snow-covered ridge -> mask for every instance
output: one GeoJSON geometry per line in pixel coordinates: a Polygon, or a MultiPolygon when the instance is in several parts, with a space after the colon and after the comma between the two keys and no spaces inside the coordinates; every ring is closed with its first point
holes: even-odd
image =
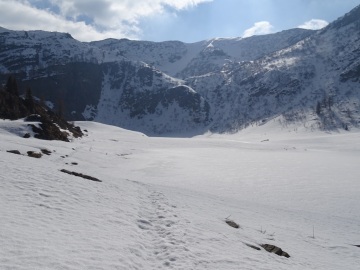
{"type": "Polygon", "coordinates": [[[121,55],[129,59],[139,61],[143,61],[172,76],[184,78],[188,76],[201,75],[209,72],[211,70],[200,70],[196,66],[202,65],[205,62],[204,66],[209,66],[209,61],[219,68],[225,63],[229,61],[247,61],[254,60],[267,54],[289,46],[306,37],[314,33],[314,31],[299,29],[294,29],[270,35],[262,36],[256,36],[244,39],[240,38],[216,38],[194,43],[184,43],[177,41],[156,42],[140,41],[133,41],[126,39],[117,40],[111,39],[89,43],[93,45],[117,55],[121,55]],[[215,62],[210,59],[212,57],[216,57],[215,62]]]}
{"type": "MultiPolygon", "coordinates": [[[[312,34],[312,30],[294,29],[271,35],[247,38],[215,39],[188,44],[177,41],[159,42],[135,41],[124,39],[119,40],[111,39],[89,43],[79,42],[66,33],[38,31],[13,31],[2,29],[0,39],[1,46],[0,55],[2,62],[0,68],[1,72],[15,72],[21,70],[29,73],[30,78],[37,70],[54,65],[65,64],[73,62],[79,62],[102,63],[120,61],[125,59],[147,63],[172,76],[187,77],[195,65],[202,65],[203,57],[222,56],[214,63],[219,69],[226,61],[247,61],[256,59],[269,53],[288,46],[305,37],[312,34]]],[[[201,72],[205,74],[206,70],[201,72]]]]}
{"type": "Polygon", "coordinates": [[[5,28],[1,27],[0,27],[0,32],[9,32],[12,31],[5,28]]]}
{"type": "Polygon", "coordinates": [[[123,60],[123,57],[113,55],[89,44],[75,40],[70,34],[66,33],[39,31],[9,31],[5,29],[0,36],[0,58],[2,62],[0,69],[1,73],[8,72],[27,72],[28,77],[32,78],[37,71],[48,68],[54,65],[62,65],[73,62],[102,63],[117,60],[123,60]]]}

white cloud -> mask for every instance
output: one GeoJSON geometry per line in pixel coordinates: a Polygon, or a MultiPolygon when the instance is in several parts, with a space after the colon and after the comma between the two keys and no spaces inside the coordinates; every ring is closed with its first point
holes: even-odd
{"type": "Polygon", "coordinates": [[[177,10],[181,10],[193,7],[201,3],[213,1],[211,0],[132,0],[55,0],[50,0],[52,4],[58,6],[62,15],[65,17],[70,17],[74,19],[82,15],[90,16],[94,21],[94,23],[103,27],[111,26],[112,27],[121,25],[125,23],[126,24],[138,23],[138,20],[144,17],[150,16],[165,12],[167,7],[177,10]]]}
{"type": "Polygon", "coordinates": [[[300,28],[314,30],[322,29],[322,28],[326,27],[329,23],[327,21],[318,19],[313,19],[309,21],[308,21],[303,24],[297,27],[300,28]]]}
{"type": "Polygon", "coordinates": [[[67,32],[72,34],[76,38],[83,41],[102,39],[110,36],[115,37],[127,36],[129,33],[118,31],[113,31],[109,30],[100,32],[93,27],[82,22],[76,22],[67,20],[60,16],[46,10],[41,10],[34,8],[23,2],[6,1],[0,0],[0,25],[11,30],[41,30],[50,31],[67,32]]]}
{"type": "Polygon", "coordinates": [[[260,35],[272,33],[273,26],[267,21],[266,21],[255,22],[254,26],[244,31],[243,36],[243,38],[249,37],[255,35],[260,35]]]}
{"type": "Polygon", "coordinates": [[[84,41],[103,39],[108,37],[119,38],[129,38],[136,39],[141,35],[141,31],[138,26],[141,19],[159,14],[165,13],[171,9],[177,11],[193,7],[205,2],[211,2],[212,0],[123,0],[46,0],[0,0],[0,26],[14,30],[32,30],[37,29],[52,31],[68,32],[78,39],[84,41]],[[34,6],[40,7],[44,2],[51,3],[51,8],[41,9],[34,6]]]}

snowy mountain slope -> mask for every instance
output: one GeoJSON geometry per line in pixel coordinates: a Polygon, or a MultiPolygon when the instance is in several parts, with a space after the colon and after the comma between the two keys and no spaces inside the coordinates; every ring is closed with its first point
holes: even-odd
{"type": "Polygon", "coordinates": [[[249,269],[316,269],[320,270],[357,269],[360,262],[359,248],[352,245],[359,245],[359,206],[358,201],[359,179],[358,160],[360,148],[358,132],[333,135],[325,135],[321,133],[304,133],[289,137],[283,133],[268,135],[251,132],[229,136],[215,136],[184,139],[150,138],[142,134],[92,122],[78,123],[88,136],[70,143],[21,138],[13,133],[27,127],[21,122],[0,121],[0,169],[4,173],[0,174],[0,242],[0,264],[2,269],[249,269]],[[264,243],[276,244],[290,254],[290,259],[250,248],[245,243],[257,246],[264,243]],[[5,152],[17,148],[23,155],[27,151],[39,151],[44,148],[51,150],[51,155],[37,159],[5,152]],[[94,182],[59,172],[63,168],[100,178],[103,182],[94,182]],[[226,216],[241,225],[240,229],[231,228],[225,222],[226,216]]]}
{"type": "Polygon", "coordinates": [[[210,130],[214,132],[233,132],[252,125],[260,125],[274,118],[280,119],[285,126],[293,123],[312,130],[350,129],[360,125],[360,105],[358,89],[360,59],[359,42],[359,7],[356,8],[321,31],[294,29],[274,34],[247,38],[214,39],[188,44],[176,41],[157,42],[121,40],[112,39],[82,44],[66,34],[37,31],[9,31],[3,29],[0,33],[0,80],[5,81],[9,73],[16,73],[22,88],[30,86],[37,97],[53,102],[55,110],[64,103],[66,118],[74,120],[95,120],[128,128],[150,134],[177,134],[182,131],[195,134],[210,130]]]}
{"type": "Polygon", "coordinates": [[[160,134],[166,132],[177,132],[181,129],[202,129],[209,123],[209,107],[206,101],[192,89],[187,86],[182,86],[182,81],[171,77],[142,62],[130,61],[109,51],[105,51],[89,44],[79,42],[73,39],[67,34],[32,31],[28,32],[4,31],[2,35],[0,55],[2,61],[2,79],[6,79],[8,72],[17,72],[18,77],[22,80],[20,88],[31,87],[35,96],[53,102],[56,111],[61,105],[65,110],[66,117],[70,119],[78,119],[97,120],[146,132],[160,134]],[[144,117],[150,121],[145,121],[144,117]]]}
{"type": "Polygon", "coordinates": [[[195,89],[208,100],[210,104],[218,109],[216,114],[212,116],[214,120],[214,130],[225,131],[231,129],[240,129],[256,122],[260,123],[281,115],[285,118],[285,122],[297,122],[312,129],[327,129],[355,127],[359,125],[360,96],[358,90],[358,64],[360,57],[360,50],[359,13],[360,7],[357,7],[347,15],[339,19],[327,27],[292,46],[269,55],[255,61],[236,63],[228,63],[221,72],[190,78],[186,82],[195,89]],[[349,16],[356,19],[348,20],[349,16]]]}

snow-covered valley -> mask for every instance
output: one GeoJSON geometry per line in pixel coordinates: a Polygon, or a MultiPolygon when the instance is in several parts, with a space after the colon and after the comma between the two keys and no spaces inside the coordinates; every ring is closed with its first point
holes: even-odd
{"type": "Polygon", "coordinates": [[[22,120],[14,121],[0,120],[0,245],[0,269],[302,269],[358,269],[360,262],[360,236],[360,205],[358,201],[360,172],[358,168],[360,153],[360,130],[330,134],[322,132],[289,132],[266,125],[248,129],[233,135],[207,134],[192,138],[172,138],[148,137],[143,134],[93,122],[77,122],[87,135],[70,143],[20,138],[28,128],[22,120]],[[272,244],[280,247],[292,257],[288,258],[250,248],[247,244],[258,246],[262,244],[272,244]],[[103,182],[95,182],[63,173],[61,168],[99,178],[103,182]],[[37,159],[26,156],[27,151],[39,151],[45,148],[52,153],[37,159]],[[239,229],[232,228],[225,223],[227,217],[240,225],[239,229]],[[7,150],[19,150],[22,155],[11,154],[7,150]]]}

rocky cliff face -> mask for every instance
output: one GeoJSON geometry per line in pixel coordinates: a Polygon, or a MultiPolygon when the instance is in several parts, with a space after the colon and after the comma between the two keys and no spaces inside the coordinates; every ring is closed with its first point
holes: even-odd
{"type": "Polygon", "coordinates": [[[94,120],[152,134],[160,134],[210,130],[218,132],[235,131],[252,124],[262,124],[273,118],[285,125],[292,123],[311,129],[349,128],[359,125],[360,37],[360,7],[358,7],[320,31],[294,29],[274,34],[247,38],[215,39],[190,44],[174,41],[156,43],[152,42],[108,39],[103,41],[87,43],[78,42],[68,34],[37,31],[12,31],[1,28],[0,33],[0,79],[4,82],[9,74],[16,74],[21,87],[30,86],[36,96],[49,102],[56,108],[61,103],[68,119],[94,120]]]}
{"type": "Polygon", "coordinates": [[[205,127],[210,123],[210,107],[207,101],[191,88],[187,86],[183,85],[182,81],[170,77],[150,66],[144,65],[137,65],[129,61],[105,64],[103,68],[103,75],[99,102],[95,105],[87,105],[83,114],[86,119],[119,126],[129,129],[138,130],[152,135],[168,133],[177,133],[205,127]]]}

